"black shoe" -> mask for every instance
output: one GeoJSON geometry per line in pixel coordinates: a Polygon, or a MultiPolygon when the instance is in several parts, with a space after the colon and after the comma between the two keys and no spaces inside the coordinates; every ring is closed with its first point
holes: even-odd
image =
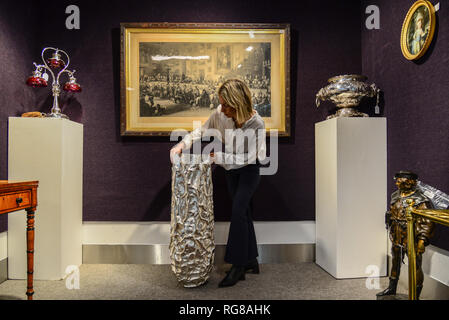
{"type": "Polygon", "coordinates": [[[240,280],[245,280],[245,267],[241,266],[237,267],[238,266],[232,266],[232,267],[225,277],[219,284],[218,286],[221,287],[233,286],[234,285],[240,280]]]}
{"type": "Polygon", "coordinates": [[[260,273],[258,261],[259,260],[255,259],[254,260],[248,263],[245,267],[245,272],[250,272],[254,274],[258,274],[260,273]]]}
{"type": "MultiPolygon", "coordinates": [[[[251,261],[245,266],[245,272],[248,273],[259,274],[260,272],[258,261],[259,260],[255,259],[251,261]]],[[[225,272],[228,273],[229,273],[230,270],[229,270],[225,272]]]]}
{"type": "Polygon", "coordinates": [[[394,280],[390,279],[389,286],[389,287],[381,292],[377,293],[376,296],[379,297],[391,295],[396,295],[397,284],[397,280],[394,280]]]}

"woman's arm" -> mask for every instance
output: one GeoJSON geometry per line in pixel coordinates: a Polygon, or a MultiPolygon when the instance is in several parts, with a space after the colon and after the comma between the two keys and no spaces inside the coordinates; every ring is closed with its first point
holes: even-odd
{"type": "Polygon", "coordinates": [[[186,150],[190,148],[195,141],[201,139],[202,133],[206,130],[210,128],[216,128],[216,117],[218,111],[214,111],[207,120],[204,125],[199,128],[197,128],[190,133],[184,136],[184,138],[170,150],[170,158],[172,163],[174,163],[174,155],[182,153],[182,150],[186,150]]]}

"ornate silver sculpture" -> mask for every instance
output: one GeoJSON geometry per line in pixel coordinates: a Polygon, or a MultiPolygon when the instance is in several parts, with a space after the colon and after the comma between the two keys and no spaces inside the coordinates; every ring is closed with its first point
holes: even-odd
{"type": "Polygon", "coordinates": [[[70,59],[67,53],[60,49],[49,47],[42,49],[41,58],[44,64],[43,65],[33,64],[36,68],[32,75],[27,79],[26,84],[33,87],[47,87],[49,78],[47,71],[52,75],[52,91],[54,99],[51,113],[44,115],[47,117],[68,119],[68,116],[61,113],[61,109],[59,107],[58,98],[61,92],[59,80],[62,73],[67,73],[69,77],[69,81],[63,87],[63,91],[74,92],[81,92],[81,86],[76,81],[74,74],[76,70],[71,71],[67,69],[70,63],[70,59]],[[45,57],[46,52],[52,53],[51,57],[46,60],[45,57]],[[65,56],[65,61],[62,57],[61,54],[65,56]]]}
{"type": "Polygon", "coordinates": [[[215,250],[214,235],[213,192],[212,175],[210,158],[203,161],[199,155],[182,154],[181,158],[172,167],[172,195],[171,210],[170,241],[169,245],[171,262],[171,267],[179,283],[186,287],[196,287],[205,283],[208,279],[213,267],[215,250]]]}
{"type": "Polygon", "coordinates": [[[316,106],[319,107],[321,101],[331,101],[340,109],[333,115],[328,116],[327,119],[338,117],[368,117],[367,114],[359,112],[355,109],[364,97],[372,97],[377,96],[376,114],[377,113],[379,98],[379,93],[380,91],[375,84],[367,85],[364,81],[368,78],[362,75],[341,75],[328,79],[329,85],[320,89],[316,96],[316,106]]]}

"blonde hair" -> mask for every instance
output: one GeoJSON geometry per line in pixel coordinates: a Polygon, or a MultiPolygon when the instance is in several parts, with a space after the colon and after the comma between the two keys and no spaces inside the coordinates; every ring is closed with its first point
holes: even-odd
{"type": "Polygon", "coordinates": [[[218,94],[228,106],[233,107],[236,111],[236,117],[237,122],[242,123],[249,119],[252,115],[253,110],[252,103],[251,92],[247,85],[241,80],[237,79],[229,79],[222,84],[218,90],[218,94]]]}

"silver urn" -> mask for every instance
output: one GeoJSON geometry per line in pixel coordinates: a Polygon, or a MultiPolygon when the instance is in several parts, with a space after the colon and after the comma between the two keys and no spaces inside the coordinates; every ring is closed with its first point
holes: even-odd
{"type": "Polygon", "coordinates": [[[379,98],[379,90],[374,83],[370,85],[364,82],[368,77],[361,75],[341,75],[328,79],[328,85],[320,89],[316,95],[316,106],[319,107],[321,101],[331,101],[339,108],[336,113],[327,117],[327,119],[338,117],[368,117],[368,114],[360,112],[355,109],[360,103],[363,98],[367,97],[371,98],[377,96],[377,103],[379,98]]]}

